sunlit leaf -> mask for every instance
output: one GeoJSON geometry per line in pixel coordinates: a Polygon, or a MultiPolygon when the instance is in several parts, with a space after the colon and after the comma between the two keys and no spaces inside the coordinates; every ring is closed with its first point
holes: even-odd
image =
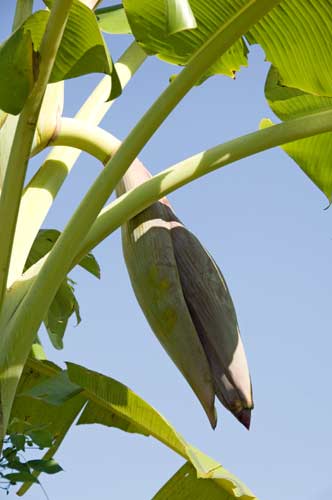
{"type": "Polygon", "coordinates": [[[99,26],[101,30],[107,33],[114,34],[130,34],[131,30],[125,11],[121,3],[120,5],[111,6],[103,8],[97,9],[95,12],[99,26]]]}
{"type": "MultiPolygon", "coordinates": [[[[282,146],[285,152],[289,154],[316,185],[323,191],[330,201],[332,200],[332,133],[329,132],[286,144],[282,146]]],[[[265,94],[269,104],[274,113],[282,120],[286,120],[302,116],[307,113],[322,111],[332,108],[332,98],[319,96],[306,93],[298,89],[288,88],[281,84],[279,74],[275,68],[271,68],[266,83],[265,90],[265,94]]],[[[266,126],[272,124],[272,121],[261,124],[266,126]]]]}

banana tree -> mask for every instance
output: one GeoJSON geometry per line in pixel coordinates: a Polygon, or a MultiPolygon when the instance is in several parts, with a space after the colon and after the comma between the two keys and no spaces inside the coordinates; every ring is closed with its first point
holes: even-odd
{"type": "Polygon", "coordinates": [[[73,313],[80,322],[79,307],[68,272],[77,265],[99,278],[100,268],[91,251],[122,226],[124,256],[137,299],[156,336],[197,395],[213,428],[216,424],[215,396],[248,429],[253,405],[251,381],[233,302],[221,271],[204,247],[176,216],[165,195],[214,170],[276,146],[282,146],[330,200],[332,195],[332,177],[328,164],[332,126],[330,71],[332,32],[332,2],[297,0],[229,0],[200,2],[196,0],[124,0],[122,4],[98,7],[98,0],[45,0],[45,9],[33,11],[33,0],[17,0],[12,34],[0,47],[0,382],[0,438],[3,446],[3,467],[17,471],[2,475],[10,483],[23,482],[18,494],[23,494],[36,481],[40,472],[53,473],[61,469],[52,459],[72,424],[99,423],[131,433],[151,435],[185,459],[185,464],[161,489],[154,498],[238,498],[245,500],[256,497],[239,479],[190,444],[154,408],[119,381],[70,362],[65,371],[47,359],[37,335],[43,323],[55,348],[62,349],[67,323],[73,313]],[[136,157],[185,95],[194,87],[216,74],[232,76],[247,64],[248,46],[259,43],[271,64],[265,90],[268,103],[281,122],[261,121],[261,129],[198,153],[152,176],[136,157]],[[156,56],[168,63],[184,66],[122,142],[98,125],[115,101],[121,101],[121,92],[149,56],[156,56]],[[61,232],[43,226],[46,215],[82,150],[98,159],[104,167],[61,232]],[[106,74],[73,119],[63,116],[64,81],[90,73],[106,74]],[[102,34],[112,35],[131,34],[134,40],[115,64],[102,34]],[[16,453],[25,450],[28,441],[46,448],[45,457],[22,464],[16,453]],[[48,148],[52,148],[35,175],[27,182],[29,160],[48,148]],[[115,190],[118,198],[106,204],[115,190]],[[304,36],[309,25],[314,35],[304,36]]]}

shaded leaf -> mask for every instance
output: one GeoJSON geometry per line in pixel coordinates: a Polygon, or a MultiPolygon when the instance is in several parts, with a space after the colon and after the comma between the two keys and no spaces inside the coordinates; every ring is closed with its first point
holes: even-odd
{"type": "Polygon", "coordinates": [[[56,375],[43,381],[39,384],[35,385],[22,395],[34,397],[35,398],[56,406],[61,405],[82,391],[81,387],[74,384],[69,380],[68,375],[66,371],[61,371],[56,375]]]}
{"type": "Polygon", "coordinates": [[[48,474],[54,474],[59,472],[63,470],[61,466],[53,459],[46,460],[42,459],[38,460],[29,460],[27,463],[31,468],[39,472],[44,472],[48,474]]]}
{"type": "Polygon", "coordinates": [[[114,34],[130,34],[131,30],[125,11],[122,4],[117,5],[98,9],[95,12],[99,26],[101,30],[107,33],[114,34]]]}
{"type": "Polygon", "coordinates": [[[166,4],[168,20],[168,24],[167,28],[170,35],[181,31],[197,28],[197,24],[193,13],[188,0],[165,0],[166,4]]]}
{"type": "MultiPolygon", "coordinates": [[[[323,191],[330,201],[332,200],[332,132],[322,134],[318,135],[283,145],[282,148],[301,168],[318,187],[323,191]]],[[[306,93],[298,89],[288,88],[281,84],[279,75],[276,69],[272,67],[269,72],[265,87],[265,94],[269,104],[274,113],[282,120],[286,120],[302,116],[307,113],[320,111],[331,109],[332,105],[332,98],[319,96],[306,93]]],[[[264,121],[261,126],[267,126],[273,123],[270,121],[264,121]]]]}

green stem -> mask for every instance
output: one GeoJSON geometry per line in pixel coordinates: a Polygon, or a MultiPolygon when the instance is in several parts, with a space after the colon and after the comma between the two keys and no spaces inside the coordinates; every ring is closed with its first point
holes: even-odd
{"type": "MultiPolygon", "coordinates": [[[[8,280],[8,286],[18,279],[22,273],[29,252],[33,242],[54,200],[62,185],[81,153],[79,149],[58,146],[53,148],[43,164],[31,180],[25,189],[22,197],[14,240],[10,270],[8,280]]],[[[91,124],[97,125],[109,110],[114,101],[108,101],[111,90],[111,80],[110,76],[105,76],[97,86],[77,114],[76,118],[87,121],[91,124]]],[[[123,89],[146,59],[146,55],[136,42],[133,42],[120,58],[115,65],[123,89]]]]}
{"type": "Polygon", "coordinates": [[[14,19],[13,24],[12,31],[14,31],[31,15],[33,8],[33,0],[17,0],[16,3],[16,7],[14,19]]]}
{"type": "Polygon", "coordinates": [[[228,50],[235,41],[245,33],[281,0],[251,0],[210,38],[192,58],[188,64],[155,102],[134,128],[112,159],[98,177],[82,201],[54,246],[41,270],[5,331],[3,347],[0,354],[0,363],[6,383],[1,389],[6,412],[4,417],[7,422],[18,381],[35,336],[58,288],[68,272],[81,244],[97,216],[118,182],[131,163],[156,130],[184,96],[206,72],[211,65],[224,53],[228,50]]]}

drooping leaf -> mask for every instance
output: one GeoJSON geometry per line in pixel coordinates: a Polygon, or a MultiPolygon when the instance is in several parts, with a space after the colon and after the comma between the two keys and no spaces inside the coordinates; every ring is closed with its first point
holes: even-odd
{"type": "Polygon", "coordinates": [[[181,31],[193,29],[197,28],[197,24],[189,2],[188,0],[165,0],[166,5],[167,13],[168,26],[167,27],[169,34],[173,34],[181,31]]]}
{"type": "MultiPolygon", "coordinates": [[[[322,134],[318,135],[283,145],[282,148],[301,168],[318,187],[323,191],[331,202],[332,196],[332,132],[322,134]]],[[[307,113],[323,111],[332,108],[332,98],[315,95],[304,92],[298,89],[288,88],[281,84],[280,77],[276,69],[272,67],[269,72],[266,82],[265,89],[265,94],[270,107],[277,116],[283,121],[302,116],[307,113]]],[[[273,123],[265,121],[262,125],[270,125],[273,123]]]]}
{"type": "Polygon", "coordinates": [[[95,12],[99,26],[101,30],[107,33],[114,34],[130,34],[131,30],[125,11],[122,4],[117,5],[98,9],[95,12]]]}
{"type": "Polygon", "coordinates": [[[228,472],[220,466],[224,473],[223,485],[219,481],[221,480],[209,479],[199,479],[193,466],[189,461],[176,472],[176,473],[159,491],[153,498],[153,500],[190,500],[194,498],[196,500],[229,500],[232,498],[237,498],[241,500],[251,500],[257,498],[247,489],[242,492],[235,492],[233,488],[233,476],[229,474],[229,481],[227,478],[228,472]]]}
{"type": "MultiPolygon", "coordinates": [[[[69,378],[76,384],[80,385],[85,389],[85,393],[90,400],[80,418],[78,424],[89,423],[98,423],[119,428],[128,432],[137,432],[154,437],[188,460],[196,478],[203,478],[206,483],[206,496],[201,499],[210,499],[208,486],[212,479],[211,492],[215,486],[219,494],[219,498],[227,500],[238,498],[242,500],[248,500],[256,498],[241,481],[225,469],[217,462],[187,443],[166,420],[152,407],[128,388],[116,380],[71,363],[67,363],[69,378]],[[116,417],[121,418],[119,422],[116,417]]],[[[194,495],[195,490],[191,489],[191,498],[199,498],[194,495]]]]}
{"type": "MultiPolygon", "coordinates": [[[[56,82],[90,73],[98,72],[112,75],[112,93],[110,98],[116,98],[121,92],[121,86],[115,69],[100,31],[94,14],[88,7],[78,0],[74,0],[58,53],[53,68],[50,79],[50,83],[56,82]]],[[[45,10],[34,12],[0,47],[0,70],[2,77],[0,83],[0,109],[15,115],[19,113],[23,107],[27,97],[32,88],[38,73],[39,53],[42,39],[49,17],[49,12],[45,10]]],[[[49,7],[52,2],[46,2],[49,7]]]]}
{"type": "MultiPolygon", "coordinates": [[[[168,29],[168,18],[164,0],[124,0],[123,4],[133,33],[137,41],[148,54],[157,54],[161,59],[174,64],[185,65],[196,50],[227,20],[242,6],[247,2],[243,0],[232,1],[204,0],[190,0],[190,5],[197,24],[197,29],[183,31],[169,34],[168,29]]],[[[239,40],[210,69],[207,76],[219,73],[233,77],[235,72],[239,70],[241,66],[247,66],[247,49],[243,40],[239,40]]]]}
{"type": "Polygon", "coordinates": [[[54,474],[59,472],[63,470],[61,466],[53,459],[45,460],[46,459],[43,459],[39,460],[30,460],[27,462],[28,466],[35,470],[36,471],[40,472],[44,472],[48,474],[54,474]]]}
{"type": "MultiPolygon", "coordinates": [[[[61,432],[62,425],[66,432],[87,399],[89,400],[77,424],[99,423],[129,432],[136,432],[153,436],[188,460],[196,478],[204,478],[207,495],[212,490],[209,485],[212,480],[218,488],[219,498],[227,500],[234,498],[244,500],[255,499],[254,495],[234,476],[226,470],[218,463],[195,448],[189,445],[161,415],[147,403],[120,382],[77,365],[68,362],[68,373],[72,383],[81,386],[84,392],[74,396],[63,404],[58,406],[52,406],[42,401],[24,396],[16,397],[13,414],[16,419],[16,429],[23,425],[35,423],[36,414],[34,409],[38,409],[39,419],[48,422],[48,431],[56,432],[55,443],[45,455],[42,460],[49,460],[60,444],[64,436],[61,432]],[[74,412],[68,414],[68,408],[75,402],[74,412]],[[35,417],[27,416],[33,412],[35,417]]],[[[52,364],[29,359],[26,369],[26,375],[21,384],[22,391],[27,386],[36,385],[38,380],[49,379],[59,372],[59,368],[52,364]],[[35,374],[33,380],[31,371],[35,374]]],[[[18,494],[22,496],[32,483],[28,481],[20,488],[18,494]]],[[[34,477],[41,468],[35,467],[34,477]]],[[[63,378],[64,385],[69,379],[63,378]]]]}
{"type": "Polygon", "coordinates": [[[58,374],[39,383],[23,393],[26,396],[30,396],[56,406],[61,405],[72,398],[73,396],[82,392],[82,388],[71,382],[66,371],[60,371],[58,374]]]}

